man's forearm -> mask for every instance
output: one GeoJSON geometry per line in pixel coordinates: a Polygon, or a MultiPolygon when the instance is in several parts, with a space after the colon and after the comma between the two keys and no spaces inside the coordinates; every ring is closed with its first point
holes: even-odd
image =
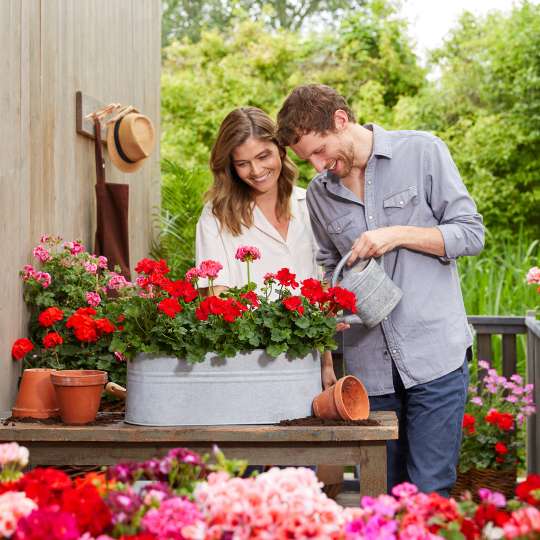
{"type": "Polygon", "coordinates": [[[442,257],[446,255],[444,241],[442,233],[438,228],[434,227],[395,226],[398,239],[396,247],[402,247],[416,251],[442,257]]]}

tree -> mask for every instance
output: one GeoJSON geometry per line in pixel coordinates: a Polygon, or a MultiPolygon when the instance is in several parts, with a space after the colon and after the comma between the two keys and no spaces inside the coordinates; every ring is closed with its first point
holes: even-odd
{"type": "Polygon", "coordinates": [[[162,0],[162,42],[165,46],[172,41],[186,38],[192,42],[196,42],[201,38],[201,31],[214,29],[223,30],[234,22],[235,18],[245,15],[253,20],[262,22],[267,29],[299,30],[306,25],[315,26],[321,29],[337,26],[338,22],[345,14],[353,11],[364,4],[364,0],[261,0],[162,0]]]}
{"type": "Polygon", "coordinates": [[[465,13],[442,47],[433,54],[433,61],[440,71],[440,79],[412,98],[402,98],[394,113],[394,121],[405,127],[434,131],[448,143],[459,168],[489,227],[498,234],[510,235],[521,225],[536,238],[540,233],[540,6],[526,1],[513,9],[508,16],[496,11],[485,17],[475,17],[469,13],[465,13]]]}

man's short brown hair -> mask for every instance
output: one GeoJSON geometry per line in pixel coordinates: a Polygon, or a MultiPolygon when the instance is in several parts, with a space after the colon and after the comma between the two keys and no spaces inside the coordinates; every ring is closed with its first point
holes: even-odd
{"type": "Polygon", "coordinates": [[[324,134],[335,129],[334,116],[335,111],[342,110],[346,112],[350,122],[356,122],[354,114],[349,107],[344,97],[331,87],[320,84],[310,84],[296,87],[287,98],[278,114],[277,119],[278,128],[277,133],[278,141],[284,146],[289,146],[297,143],[303,135],[313,132],[320,134],[324,134]]]}

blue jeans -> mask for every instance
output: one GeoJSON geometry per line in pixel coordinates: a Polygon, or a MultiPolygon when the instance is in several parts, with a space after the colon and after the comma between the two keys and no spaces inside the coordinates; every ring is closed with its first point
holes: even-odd
{"type": "Polygon", "coordinates": [[[469,376],[467,361],[456,370],[435,380],[405,390],[397,369],[392,365],[395,393],[378,396],[370,396],[371,411],[395,411],[398,417],[399,431],[399,439],[387,441],[387,478],[388,492],[396,485],[406,481],[415,484],[419,490],[426,493],[435,492],[447,497],[456,480],[456,469],[462,437],[462,420],[466,401],[469,376]]]}

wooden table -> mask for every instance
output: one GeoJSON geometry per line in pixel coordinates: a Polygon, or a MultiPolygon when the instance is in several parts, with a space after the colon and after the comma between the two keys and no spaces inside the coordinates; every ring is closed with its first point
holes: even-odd
{"type": "Polygon", "coordinates": [[[386,440],[398,438],[397,418],[393,412],[373,412],[370,418],[379,422],[379,426],[320,426],[316,427],[264,425],[224,426],[148,427],[123,423],[123,415],[116,413],[103,413],[110,422],[89,426],[68,426],[60,424],[9,422],[3,420],[0,424],[0,442],[16,441],[30,450],[30,465],[109,465],[125,460],[141,460],[164,455],[169,449],[184,446],[201,453],[208,453],[216,443],[228,458],[244,458],[254,465],[311,465],[324,464],[361,466],[361,494],[376,495],[386,492],[386,440]]]}

